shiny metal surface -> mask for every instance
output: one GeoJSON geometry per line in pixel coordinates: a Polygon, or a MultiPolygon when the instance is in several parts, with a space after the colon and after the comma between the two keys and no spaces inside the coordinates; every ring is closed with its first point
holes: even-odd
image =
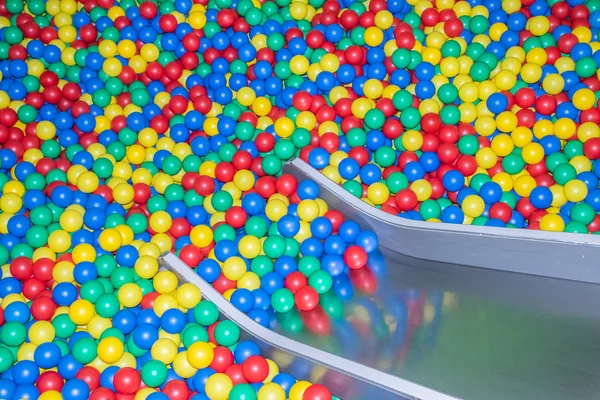
{"type": "Polygon", "coordinates": [[[261,326],[229,303],[209,284],[203,280],[174,254],[166,253],[158,259],[162,268],[171,270],[177,275],[181,283],[189,282],[199,287],[203,297],[213,302],[220,309],[221,317],[233,320],[243,331],[242,340],[254,340],[261,348],[263,355],[274,360],[283,370],[292,374],[297,379],[326,384],[334,394],[346,400],[379,399],[377,400],[398,399],[451,400],[455,398],[407,380],[341,357],[306,345],[279,334],[261,326]]]}
{"type": "MultiPolygon", "coordinates": [[[[377,291],[369,295],[355,294],[353,299],[344,303],[344,316],[337,320],[330,318],[331,334],[325,337],[315,334],[306,326],[299,332],[286,334],[297,340],[406,379],[461,398],[493,400],[508,399],[598,399],[600,391],[600,311],[596,305],[600,295],[600,286],[590,284],[416,260],[385,251],[386,265],[385,279],[377,281],[377,291]]],[[[280,325],[276,330],[287,333],[280,325]]]]}
{"type": "Polygon", "coordinates": [[[313,179],[320,187],[320,196],[329,206],[342,212],[345,216],[374,231],[378,234],[382,247],[416,258],[491,269],[588,282],[600,283],[600,267],[597,261],[600,257],[600,236],[566,233],[535,231],[520,229],[506,229],[466,225],[438,224],[409,220],[388,214],[371,206],[356,198],[300,159],[294,159],[284,164],[283,171],[293,175],[299,180],[313,179]]]}

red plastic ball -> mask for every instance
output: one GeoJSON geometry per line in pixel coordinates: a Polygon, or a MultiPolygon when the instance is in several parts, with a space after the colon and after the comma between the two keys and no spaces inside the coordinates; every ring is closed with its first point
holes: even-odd
{"type": "Polygon", "coordinates": [[[92,391],[100,386],[100,372],[96,368],[89,366],[85,366],[76,373],[76,378],[83,380],[88,386],[92,391]]]}
{"type": "Polygon", "coordinates": [[[228,279],[222,274],[221,274],[212,284],[214,288],[222,294],[226,292],[227,290],[236,288],[238,286],[237,285],[236,281],[232,281],[228,279]]]}
{"type": "Polygon", "coordinates": [[[154,301],[160,294],[156,292],[152,292],[145,294],[142,298],[141,305],[142,309],[154,308],[153,307],[154,301]]]}
{"type": "Polygon", "coordinates": [[[332,395],[328,388],[320,384],[313,384],[306,389],[302,397],[302,400],[332,400],[332,395]]]}
{"type": "Polygon", "coordinates": [[[235,385],[248,383],[248,382],[245,378],[242,369],[242,365],[240,364],[234,364],[229,366],[225,372],[226,375],[231,379],[233,384],[235,385]]]}
{"type": "Polygon", "coordinates": [[[231,163],[225,162],[221,162],[216,165],[215,171],[215,178],[219,181],[224,183],[232,181],[236,171],[234,167],[231,163]]]}
{"type": "Polygon", "coordinates": [[[238,170],[246,170],[250,168],[252,164],[252,158],[251,154],[246,151],[239,151],[234,154],[234,155],[232,159],[232,163],[234,167],[238,170]]]}
{"type": "Polygon", "coordinates": [[[301,310],[305,311],[309,311],[313,309],[318,305],[319,299],[319,295],[317,291],[312,287],[308,286],[304,286],[296,291],[294,295],[294,300],[297,307],[301,310]]]}
{"type": "Polygon", "coordinates": [[[261,132],[263,133],[258,134],[255,140],[255,145],[258,151],[261,152],[267,152],[271,151],[274,147],[275,143],[275,139],[272,134],[265,132],[261,132]]]}
{"type": "Polygon", "coordinates": [[[366,252],[362,247],[355,245],[347,247],[344,253],[344,262],[352,269],[357,269],[361,268],[366,265],[368,257],[366,252]]]}
{"type": "Polygon", "coordinates": [[[284,282],[284,286],[288,289],[294,294],[300,289],[308,285],[308,280],[306,276],[299,271],[295,271],[286,276],[284,282]]]}
{"type": "Polygon", "coordinates": [[[242,372],[246,380],[251,383],[258,383],[264,381],[267,377],[269,373],[269,365],[264,357],[256,355],[254,355],[247,358],[242,364],[242,372]]]}
{"type": "Polygon", "coordinates": [[[36,278],[29,278],[23,282],[22,293],[27,299],[31,300],[35,299],[38,295],[40,293],[46,289],[46,286],[44,282],[36,278]]]}
{"type": "Polygon", "coordinates": [[[490,218],[494,218],[502,220],[504,223],[508,223],[512,217],[512,210],[509,205],[505,203],[500,202],[492,205],[489,211],[490,218]]]}
{"type": "Polygon", "coordinates": [[[115,375],[113,380],[113,384],[117,392],[123,394],[133,394],[139,389],[141,382],[141,378],[139,372],[133,368],[129,367],[125,367],[118,370],[115,375]]]}
{"type": "Polygon", "coordinates": [[[243,227],[246,222],[248,217],[246,211],[242,207],[238,206],[233,206],[225,212],[225,222],[229,225],[236,229],[243,227]]]}
{"type": "Polygon", "coordinates": [[[585,156],[590,159],[595,160],[600,158],[600,138],[590,138],[584,143],[583,147],[583,151],[585,156]]]}
{"type": "Polygon", "coordinates": [[[186,383],[181,380],[172,380],[167,382],[162,390],[163,393],[168,396],[169,400],[187,400],[190,395],[190,391],[187,386],[186,383]]]}
{"type": "Polygon", "coordinates": [[[33,270],[33,262],[29,259],[25,257],[16,257],[10,265],[10,272],[13,277],[20,280],[24,280],[32,276],[33,270]]]}
{"type": "Polygon", "coordinates": [[[62,377],[58,372],[52,371],[46,371],[41,374],[36,381],[36,386],[41,393],[52,390],[60,392],[64,385],[64,381],[62,377]]]}
{"type": "Polygon", "coordinates": [[[50,321],[54,315],[57,308],[57,305],[51,297],[43,296],[39,296],[32,301],[30,309],[32,316],[37,320],[41,320],[50,321]]]}
{"type": "Polygon", "coordinates": [[[33,263],[32,272],[33,270],[33,276],[38,279],[45,282],[52,279],[52,271],[55,263],[53,260],[46,258],[40,258],[33,263]]]}
{"type": "Polygon", "coordinates": [[[284,196],[288,197],[295,193],[298,187],[298,183],[295,177],[291,175],[287,174],[283,174],[278,178],[276,182],[276,186],[277,192],[284,196]]]}
{"type": "Polygon", "coordinates": [[[105,388],[99,388],[90,393],[90,400],[115,400],[116,398],[115,393],[110,390],[111,389],[105,388]]]}
{"type": "Polygon", "coordinates": [[[194,190],[200,195],[205,197],[211,194],[215,191],[216,185],[213,179],[207,176],[202,176],[198,177],[194,183],[194,190]]]}
{"type": "MultiPolygon", "coordinates": [[[[226,371],[234,362],[234,356],[232,352],[226,347],[222,346],[218,346],[214,348],[214,357],[212,362],[209,367],[213,369],[217,372],[222,373],[226,371]]],[[[216,325],[212,325],[213,331],[216,325]]]]}
{"type": "Polygon", "coordinates": [[[418,201],[416,193],[411,190],[407,188],[399,191],[396,195],[395,200],[397,208],[401,211],[406,211],[413,210],[416,206],[418,201]]]}

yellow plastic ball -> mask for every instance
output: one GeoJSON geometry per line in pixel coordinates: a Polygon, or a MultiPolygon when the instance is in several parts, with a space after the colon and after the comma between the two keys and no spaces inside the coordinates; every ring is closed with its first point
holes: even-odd
{"type": "Polygon", "coordinates": [[[98,356],[102,361],[108,364],[113,364],[120,360],[124,353],[124,345],[118,338],[114,337],[106,337],[100,341],[97,348],[98,356]]]}
{"type": "Polygon", "coordinates": [[[99,339],[104,331],[112,326],[111,320],[100,316],[99,315],[95,315],[90,322],[86,326],[87,331],[91,334],[94,339],[99,339]]]}
{"type": "Polygon", "coordinates": [[[223,264],[222,270],[224,275],[227,279],[237,281],[243,277],[247,270],[246,264],[244,260],[239,257],[235,256],[227,259],[223,264]]]}
{"type": "Polygon", "coordinates": [[[258,116],[266,116],[271,110],[272,106],[269,100],[264,97],[257,97],[252,104],[252,109],[254,113],[258,116]]]}
{"type": "Polygon", "coordinates": [[[424,141],[421,132],[414,130],[408,130],[402,135],[401,139],[402,145],[406,150],[414,152],[415,151],[420,150],[421,146],[422,146],[424,141]]]}
{"type": "Polygon", "coordinates": [[[380,97],[382,95],[383,91],[383,85],[380,80],[374,79],[369,79],[365,82],[363,91],[366,97],[370,99],[376,99],[380,97]]]}
{"type": "Polygon", "coordinates": [[[476,120],[475,125],[475,129],[478,134],[482,136],[489,136],[495,132],[496,128],[496,121],[490,116],[481,116],[476,120]]]}
{"type": "Polygon", "coordinates": [[[574,157],[568,162],[576,169],[577,174],[584,172],[588,172],[591,171],[592,167],[592,163],[590,159],[583,155],[579,155],[574,157]]]}
{"type": "Polygon", "coordinates": [[[579,110],[583,111],[591,109],[595,105],[596,99],[594,92],[590,89],[586,88],[583,88],[576,91],[573,96],[572,101],[573,105],[579,110]]]}
{"type": "Polygon", "coordinates": [[[150,216],[149,222],[150,228],[154,231],[158,233],[165,233],[171,228],[172,220],[171,216],[165,211],[157,211],[150,216]]]}
{"type": "Polygon", "coordinates": [[[202,298],[200,289],[192,283],[185,283],[177,289],[175,296],[179,305],[187,309],[193,308],[200,302],[202,298]]]}
{"type": "Polygon", "coordinates": [[[340,62],[338,57],[336,55],[332,54],[324,54],[319,62],[319,64],[323,71],[325,71],[333,73],[337,72],[340,66],[340,62]]]}
{"type": "Polygon", "coordinates": [[[90,301],[83,299],[79,299],[72,303],[69,309],[69,316],[72,321],[76,324],[82,326],[87,324],[91,321],[95,314],[95,310],[94,306],[90,301]]]}
{"type": "Polygon", "coordinates": [[[153,393],[157,392],[157,389],[152,388],[148,387],[143,387],[145,388],[142,388],[137,391],[133,400],[145,400],[153,393]]]}
{"type": "Polygon", "coordinates": [[[280,371],[278,366],[273,360],[269,359],[266,359],[267,363],[269,367],[269,373],[267,377],[263,382],[271,382],[274,377],[278,375],[280,371]]]}
{"type": "Polygon", "coordinates": [[[528,175],[520,175],[514,182],[514,189],[517,194],[522,197],[528,197],[533,189],[537,186],[537,184],[534,178],[528,175]]]}
{"type": "Polygon", "coordinates": [[[37,347],[34,344],[30,343],[23,343],[19,348],[17,352],[17,358],[16,356],[17,361],[21,361],[25,360],[34,361],[34,353],[37,347]]]}
{"type": "Polygon", "coordinates": [[[208,246],[212,243],[213,239],[213,231],[208,226],[204,225],[198,225],[191,230],[190,235],[190,239],[194,245],[199,246],[197,247],[203,248],[208,246]]]}
{"type": "Polygon", "coordinates": [[[53,390],[49,390],[40,394],[40,395],[37,400],[63,400],[63,398],[60,392],[58,391],[53,390]]]}
{"type": "Polygon", "coordinates": [[[175,358],[178,352],[178,348],[176,343],[169,339],[165,338],[160,338],[151,346],[151,353],[152,359],[157,360],[162,362],[166,365],[171,363],[175,358]]]}
{"type": "Polygon", "coordinates": [[[564,80],[560,74],[555,73],[553,74],[548,74],[544,79],[542,85],[543,88],[548,94],[555,95],[559,93],[563,90],[564,86],[564,80]]]}
{"type": "Polygon", "coordinates": [[[543,160],[544,156],[544,150],[542,146],[538,143],[528,143],[522,150],[522,157],[524,161],[528,164],[533,165],[531,164],[536,164],[543,160]]]}
{"type": "Polygon", "coordinates": [[[586,184],[580,180],[576,179],[568,182],[564,185],[564,193],[567,200],[574,203],[583,201],[586,197],[588,193],[588,189],[586,184]]]}
{"type": "Polygon", "coordinates": [[[518,124],[518,120],[515,114],[509,111],[505,111],[501,113],[496,117],[496,125],[498,129],[502,132],[507,132],[505,133],[512,132],[516,128],[518,124]]]}
{"type": "Polygon", "coordinates": [[[207,380],[205,386],[205,392],[208,397],[212,400],[227,400],[230,392],[233,387],[233,384],[231,380],[226,374],[221,373],[217,373],[210,376],[207,380]]]}
{"type": "Polygon", "coordinates": [[[197,369],[207,368],[212,362],[214,358],[214,349],[209,343],[205,342],[194,342],[188,349],[186,353],[187,360],[191,366],[197,369]]]}
{"type": "Polygon", "coordinates": [[[54,268],[52,271],[52,276],[55,282],[59,283],[66,282],[73,282],[74,278],[73,275],[74,265],[67,261],[62,261],[55,264],[54,268]]]}
{"type": "Polygon", "coordinates": [[[126,183],[119,183],[113,190],[113,196],[114,200],[120,204],[124,205],[129,203],[133,201],[134,197],[134,191],[132,186],[126,183]]]}
{"type": "Polygon", "coordinates": [[[319,216],[320,211],[318,203],[314,200],[306,199],[301,201],[298,205],[298,215],[302,220],[306,222],[310,222],[319,216]]]}
{"type": "Polygon", "coordinates": [[[250,259],[256,258],[260,254],[262,247],[260,241],[257,237],[248,235],[241,238],[238,244],[238,250],[241,256],[250,259]]]}
{"type": "Polygon", "coordinates": [[[71,237],[68,232],[62,230],[58,230],[51,233],[48,238],[48,247],[56,253],[63,253],[67,251],[71,246],[71,237]]]}
{"type": "Polygon", "coordinates": [[[83,216],[79,212],[72,210],[66,210],[61,214],[59,221],[61,228],[66,231],[71,233],[77,231],[83,227],[83,216]]]}
{"type": "Polygon", "coordinates": [[[270,382],[265,384],[259,389],[258,394],[258,400],[286,400],[286,394],[283,388],[279,385],[275,383],[270,382]]]}
{"type": "Polygon", "coordinates": [[[509,90],[513,88],[517,82],[517,75],[513,71],[507,70],[503,70],[499,72],[494,78],[494,82],[498,88],[498,89],[503,90],[509,90]]]}
{"type": "Polygon", "coordinates": [[[118,291],[118,298],[120,303],[126,307],[130,308],[135,307],[140,304],[143,296],[141,289],[137,284],[133,283],[125,283],[118,291]]]}
{"type": "Polygon", "coordinates": [[[237,287],[247,289],[252,291],[260,288],[261,284],[260,277],[256,274],[250,271],[247,271],[242,278],[237,281],[237,287]]]}
{"type": "Polygon", "coordinates": [[[117,77],[122,71],[122,65],[120,61],[118,59],[114,58],[109,58],[104,61],[103,66],[103,70],[106,75],[110,77],[117,77]]]}
{"type": "Polygon", "coordinates": [[[56,134],[56,127],[52,122],[48,121],[42,121],[37,124],[35,128],[37,137],[42,140],[50,140],[54,138],[56,134]]]}
{"type": "Polygon", "coordinates": [[[245,170],[239,170],[234,174],[233,182],[238,189],[244,192],[250,190],[255,184],[255,179],[254,175],[251,171],[245,170]]]}
{"type": "Polygon", "coordinates": [[[568,118],[560,118],[555,121],[553,128],[554,135],[560,139],[565,140],[569,139],[576,133],[577,129],[576,125],[574,121],[568,118]]]}
{"type": "Polygon", "coordinates": [[[485,147],[478,150],[475,156],[477,163],[479,167],[484,169],[488,169],[492,167],[497,163],[498,159],[497,154],[489,147],[485,147]]]}
{"type": "Polygon", "coordinates": [[[312,385],[310,382],[304,381],[297,381],[290,389],[290,391],[288,396],[289,400],[303,400],[303,396],[305,391],[312,385]]]}
{"type": "Polygon", "coordinates": [[[553,199],[551,205],[553,207],[560,207],[567,203],[567,200],[564,191],[564,187],[556,184],[550,187],[550,189],[552,193],[553,199]]]}
{"type": "Polygon", "coordinates": [[[423,201],[427,200],[431,197],[432,191],[432,187],[428,180],[420,179],[415,181],[410,185],[410,189],[416,194],[418,201],[423,201]]]}
{"type": "Polygon", "coordinates": [[[364,31],[364,40],[367,45],[372,47],[379,46],[383,41],[384,37],[383,33],[381,29],[377,27],[371,26],[364,31]]]}
{"type": "Polygon", "coordinates": [[[75,246],[72,252],[72,258],[74,263],[91,262],[95,261],[96,257],[96,251],[94,247],[89,244],[85,243],[83,244],[79,244],[75,246]]]}
{"type": "Polygon", "coordinates": [[[387,201],[389,197],[390,193],[388,187],[384,184],[380,182],[376,182],[369,186],[367,190],[367,197],[372,203],[376,205],[380,205],[387,201]]]}
{"type": "Polygon", "coordinates": [[[169,271],[159,271],[155,276],[153,281],[153,285],[156,291],[161,294],[170,294],[174,292],[177,288],[178,282],[177,276],[173,272],[169,271]]]}
{"type": "Polygon", "coordinates": [[[23,204],[22,199],[18,194],[14,193],[10,193],[4,192],[4,195],[0,199],[0,210],[5,213],[9,213],[14,214],[18,212],[22,207],[23,204]]]}
{"type": "Polygon", "coordinates": [[[157,273],[159,268],[158,262],[155,257],[147,255],[143,255],[138,258],[135,262],[134,266],[134,270],[139,277],[145,279],[150,279],[154,277],[157,273]]]}
{"type": "Polygon", "coordinates": [[[178,304],[176,298],[169,294],[161,294],[156,298],[154,302],[153,309],[155,313],[160,318],[167,310],[177,308],[178,304]]]}
{"type": "Polygon", "coordinates": [[[120,234],[117,230],[113,228],[109,228],[101,232],[99,239],[99,243],[102,248],[107,251],[113,252],[119,249],[122,245],[122,238],[120,234]]]}
{"type": "Polygon", "coordinates": [[[491,144],[491,148],[498,157],[504,157],[510,154],[513,150],[515,145],[511,137],[506,134],[500,134],[495,136],[492,140],[491,144]]]}
{"type": "Polygon", "coordinates": [[[297,3],[292,3],[289,8],[289,12],[291,17],[296,20],[301,20],[308,16],[308,6],[305,4],[301,2],[295,2],[297,3]]]}
{"type": "Polygon", "coordinates": [[[482,198],[477,195],[469,195],[462,201],[461,207],[465,215],[472,218],[475,218],[483,214],[485,208],[485,204],[482,198]]]}
{"type": "Polygon", "coordinates": [[[521,69],[520,74],[523,81],[529,84],[535,83],[539,81],[542,75],[542,71],[541,66],[533,63],[526,63],[521,69]]]}
{"type": "Polygon", "coordinates": [[[386,10],[381,10],[376,13],[375,18],[375,23],[378,28],[385,30],[391,27],[393,23],[394,18],[391,12],[390,12],[386,10]]]}
{"type": "Polygon", "coordinates": [[[565,223],[563,219],[557,214],[545,214],[540,221],[540,229],[544,231],[560,232],[564,231],[565,223]]]}
{"type": "Polygon", "coordinates": [[[600,127],[592,122],[583,122],[577,129],[577,137],[580,141],[584,143],[588,140],[592,138],[600,138],[600,127]]]}
{"type": "Polygon", "coordinates": [[[92,172],[88,171],[81,174],[77,179],[76,184],[79,190],[85,193],[92,193],[98,188],[99,184],[99,179],[97,175],[92,172]]]}
{"type": "Polygon", "coordinates": [[[173,370],[180,376],[185,379],[190,378],[196,373],[197,369],[192,366],[188,361],[187,356],[187,351],[184,351],[177,354],[173,362],[173,370]]]}
{"type": "Polygon", "coordinates": [[[530,31],[533,35],[538,36],[542,36],[548,32],[550,27],[550,23],[547,17],[543,16],[533,16],[528,22],[530,31]]]}
{"type": "Polygon", "coordinates": [[[45,343],[52,342],[55,338],[55,328],[50,322],[46,321],[37,321],[31,325],[29,329],[28,334],[29,339],[32,344],[37,346],[45,343]]]}

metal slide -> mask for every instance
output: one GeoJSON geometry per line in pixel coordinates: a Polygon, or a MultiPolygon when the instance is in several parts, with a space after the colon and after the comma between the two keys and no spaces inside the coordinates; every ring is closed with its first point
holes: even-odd
{"type": "Polygon", "coordinates": [[[600,236],[566,233],[559,233],[518,229],[507,229],[464,225],[438,224],[404,219],[381,211],[356,198],[300,159],[296,158],[285,164],[282,171],[294,176],[300,181],[309,179],[314,181],[320,186],[320,197],[332,208],[339,210],[348,218],[355,220],[364,228],[372,229],[378,236],[381,246],[394,252],[419,259],[462,265],[587,282],[600,283],[600,236]]]}
{"type": "Polygon", "coordinates": [[[190,282],[200,288],[203,297],[214,303],[220,309],[221,315],[239,325],[246,337],[257,342],[266,356],[275,360],[285,371],[293,374],[297,379],[308,380],[325,384],[332,390],[333,394],[345,400],[383,399],[398,399],[451,400],[456,398],[361,364],[329,353],[296,341],[266,328],[255,322],[228,302],[209,284],[202,279],[175,255],[167,253],[159,258],[160,267],[173,271],[179,278],[181,283],[190,282]]]}

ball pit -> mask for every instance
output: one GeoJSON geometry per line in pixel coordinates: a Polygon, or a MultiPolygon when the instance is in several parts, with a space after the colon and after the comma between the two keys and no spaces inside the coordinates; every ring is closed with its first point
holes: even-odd
{"type": "Polygon", "coordinates": [[[326,206],[314,181],[299,182],[282,172],[283,163],[298,156],[353,195],[386,212],[415,220],[580,233],[600,232],[600,163],[599,53],[600,3],[594,0],[417,1],[251,0],[94,0],[0,1],[0,373],[0,398],[106,398],[165,399],[194,398],[323,399],[332,397],[325,387],[278,377],[275,364],[257,354],[236,357],[240,328],[219,317],[194,286],[180,285],[173,274],[158,269],[157,256],[170,250],[255,321],[270,328],[275,321],[293,332],[323,310],[333,316],[356,289],[371,294],[383,273],[376,236],[326,206]]]}
{"type": "Polygon", "coordinates": [[[179,284],[174,272],[158,270],[153,246],[140,247],[140,258],[147,266],[153,263],[155,272],[148,278],[137,277],[130,266],[119,265],[112,254],[98,255],[90,244],[82,243],[55,259],[16,257],[7,266],[21,278],[5,277],[0,281],[3,294],[0,306],[3,311],[0,330],[0,392],[4,398],[43,399],[127,399],[314,399],[335,398],[325,386],[297,380],[290,375],[279,370],[279,366],[262,354],[256,343],[240,338],[240,327],[228,320],[221,320],[218,309],[211,301],[201,299],[200,289],[191,283],[179,284]],[[71,280],[78,266],[88,263],[100,274],[82,283],[71,280]],[[49,270],[58,271],[54,279],[40,282],[36,276],[49,270]],[[36,280],[44,286],[32,296],[28,288],[36,280]]]}

